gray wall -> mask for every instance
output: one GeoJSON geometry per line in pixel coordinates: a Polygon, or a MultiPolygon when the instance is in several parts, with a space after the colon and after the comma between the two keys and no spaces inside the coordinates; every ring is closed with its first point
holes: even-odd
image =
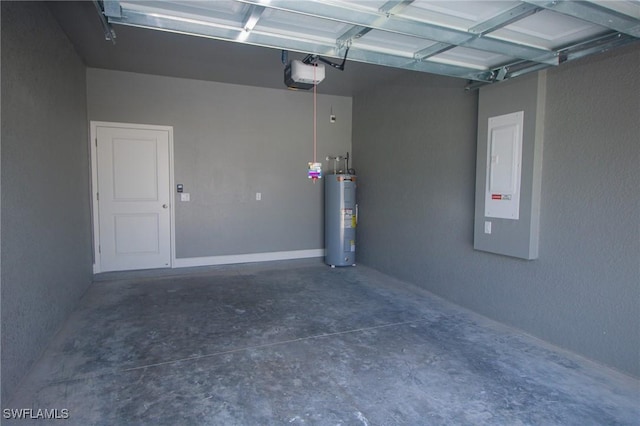
{"type": "MultiPolygon", "coordinates": [[[[184,191],[191,194],[191,202],[176,202],[176,253],[178,258],[200,257],[323,248],[322,183],[314,184],[306,178],[307,163],[313,160],[313,92],[298,92],[94,69],[89,69],[87,74],[88,94],[88,111],[90,120],[169,125],[174,127],[175,182],[184,184],[184,191]],[[255,201],[255,192],[262,192],[262,201],[255,201]]],[[[351,97],[318,95],[318,160],[322,162],[328,154],[339,155],[351,150],[351,97]],[[336,123],[329,123],[331,107],[337,118],[336,123]]]]}
{"type": "Polygon", "coordinates": [[[630,374],[640,377],[640,234],[639,222],[640,154],[640,80],[636,77],[640,64],[639,46],[565,65],[548,72],[547,84],[542,183],[539,259],[532,262],[473,250],[477,95],[462,92],[463,82],[420,76],[354,96],[354,158],[359,177],[359,262],[412,282],[461,305],[630,374]]]}
{"type": "Polygon", "coordinates": [[[41,353],[91,282],[91,245],[88,178],[85,67],[45,6],[39,3],[25,2],[15,3],[2,1],[1,6],[1,54],[2,160],[1,169],[2,191],[1,295],[2,321],[2,406],[6,407],[20,380],[41,353]]]}

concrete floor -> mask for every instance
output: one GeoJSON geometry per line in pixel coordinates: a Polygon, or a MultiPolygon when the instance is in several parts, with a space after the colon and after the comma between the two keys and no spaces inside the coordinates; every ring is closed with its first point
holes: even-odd
{"type": "MultiPolygon", "coordinates": [[[[69,419],[58,424],[90,425],[177,424],[245,425],[296,424],[341,425],[489,425],[587,425],[640,424],[640,386],[639,382],[445,302],[428,293],[364,267],[331,269],[316,259],[235,266],[177,271],[107,274],[94,284],[34,369],[26,377],[9,408],[68,409],[69,419]]],[[[27,425],[29,421],[6,421],[2,424],[27,425]]],[[[39,426],[47,421],[33,420],[39,426]]]]}

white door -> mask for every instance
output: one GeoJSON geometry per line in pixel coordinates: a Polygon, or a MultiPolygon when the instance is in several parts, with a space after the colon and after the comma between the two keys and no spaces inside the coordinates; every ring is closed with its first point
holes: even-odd
{"type": "Polygon", "coordinates": [[[169,131],[165,129],[113,127],[106,125],[97,125],[95,129],[96,143],[97,190],[96,199],[98,204],[99,228],[99,268],[100,272],[169,267],[171,262],[171,232],[169,131]]]}

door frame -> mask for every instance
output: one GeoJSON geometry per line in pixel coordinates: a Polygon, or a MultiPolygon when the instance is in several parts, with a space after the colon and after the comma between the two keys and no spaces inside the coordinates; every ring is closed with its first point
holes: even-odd
{"type": "Polygon", "coordinates": [[[91,202],[93,241],[93,274],[102,272],[100,254],[100,244],[98,196],[97,144],[97,127],[112,127],[130,129],[136,129],[166,131],[168,132],[169,156],[169,188],[170,200],[169,204],[170,224],[170,268],[174,268],[176,258],[175,251],[175,216],[174,167],[173,126],[152,125],[115,122],[95,121],[90,121],[90,133],[89,146],[91,157],[91,202]]]}

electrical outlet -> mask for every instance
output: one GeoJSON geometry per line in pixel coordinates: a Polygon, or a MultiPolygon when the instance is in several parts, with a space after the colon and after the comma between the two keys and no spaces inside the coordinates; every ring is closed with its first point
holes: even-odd
{"type": "Polygon", "coordinates": [[[257,192],[256,195],[256,200],[259,201],[261,200],[262,196],[260,192],[257,192]]]}
{"type": "Polygon", "coordinates": [[[335,123],[336,121],[336,116],[332,114],[330,116],[330,123],[335,123]]]}
{"type": "Polygon", "coordinates": [[[190,193],[184,193],[184,192],[180,194],[181,200],[183,202],[189,202],[190,200],[190,193]]]}

